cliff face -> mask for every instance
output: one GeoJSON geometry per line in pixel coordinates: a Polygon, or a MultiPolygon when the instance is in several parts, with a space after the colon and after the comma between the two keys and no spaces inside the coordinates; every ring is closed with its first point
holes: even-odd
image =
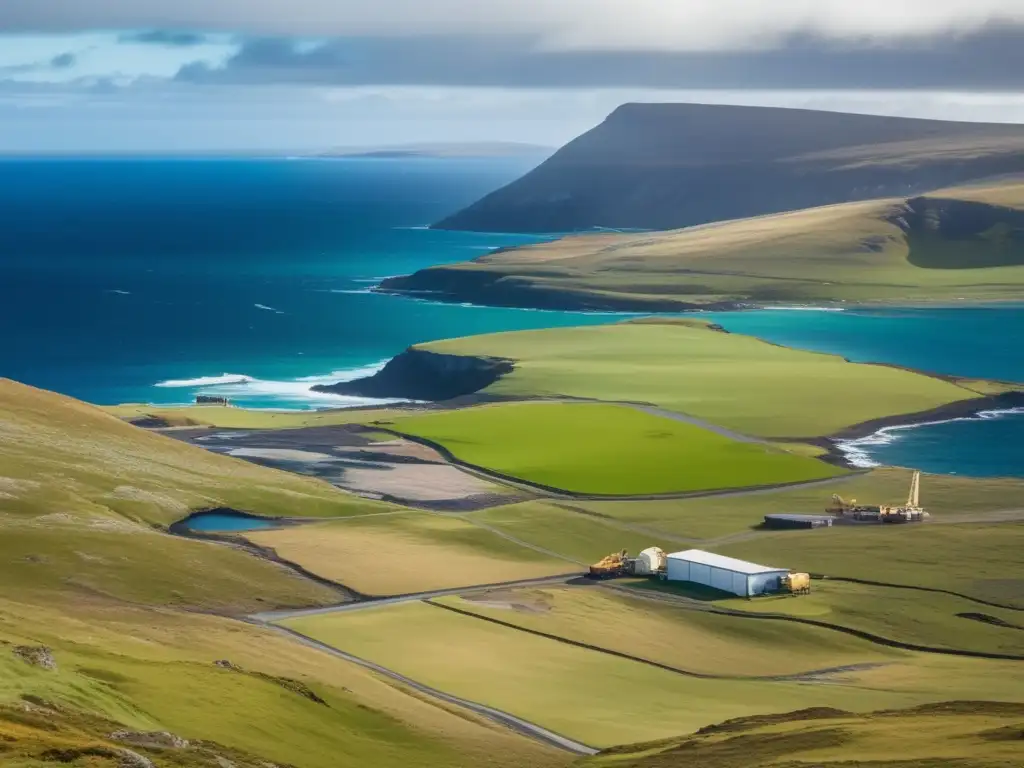
{"type": "Polygon", "coordinates": [[[530,232],[568,232],[598,227],[652,229],[668,229],[836,203],[895,196],[906,197],[991,176],[1024,171],[1024,126],[949,122],[770,108],[681,104],[629,104],[618,109],[604,123],[567,145],[534,171],[434,226],[440,229],[530,232]]]}
{"type": "Polygon", "coordinates": [[[386,399],[393,398],[428,401],[443,401],[478,392],[512,371],[514,367],[513,361],[498,358],[470,357],[442,354],[411,348],[394,358],[379,372],[373,376],[349,382],[313,387],[314,391],[362,397],[386,399]]]}

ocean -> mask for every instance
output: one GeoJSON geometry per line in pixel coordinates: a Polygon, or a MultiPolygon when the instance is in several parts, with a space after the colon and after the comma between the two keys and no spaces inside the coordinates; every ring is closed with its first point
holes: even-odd
{"type": "MultiPolygon", "coordinates": [[[[469,334],[610,322],[618,316],[450,305],[372,294],[370,287],[382,278],[437,264],[465,260],[497,247],[534,242],[533,236],[438,232],[426,226],[524,173],[530,165],[519,159],[25,159],[0,161],[0,375],[97,403],[189,404],[197,394],[222,395],[248,407],[293,409],[361,405],[370,401],[310,393],[310,385],[364,376],[411,344],[469,334]]],[[[838,353],[856,360],[898,364],[941,373],[1024,381],[1024,307],[833,312],[774,310],[710,315],[730,329],[798,347],[838,353]]],[[[852,448],[857,461],[908,464],[930,471],[1024,475],[1024,415],[1005,414],[992,418],[891,432],[852,448]]]]}

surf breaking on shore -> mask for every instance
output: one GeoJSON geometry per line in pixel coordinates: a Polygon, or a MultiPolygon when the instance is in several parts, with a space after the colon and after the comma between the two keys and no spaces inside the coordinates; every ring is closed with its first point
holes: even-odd
{"type": "Polygon", "coordinates": [[[349,396],[313,391],[313,387],[320,384],[331,384],[368,377],[382,370],[387,360],[376,364],[335,371],[325,375],[318,375],[279,380],[263,379],[244,374],[228,373],[184,379],[171,379],[155,383],[156,388],[189,390],[190,399],[198,396],[223,397],[238,405],[258,409],[285,410],[314,410],[318,408],[350,408],[392,404],[407,401],[400,399],[381,399],[349,396]]]}
{"type": "Polygon", "coordinates": [[[899,441],[904,432],[952,423],[986,421],[1024,415],[1024,407],[1012,408],[980,411],[974,415],[884,427],[869,435],[859,438],[836,441],[836,448],[841,451],[850,465],[859,468],[870,469],[887,465],[875,459],[872,449],[891,445],[899,441]]]}

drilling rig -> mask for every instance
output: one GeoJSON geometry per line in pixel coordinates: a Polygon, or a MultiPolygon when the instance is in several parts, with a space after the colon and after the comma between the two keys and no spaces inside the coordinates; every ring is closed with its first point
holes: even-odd
{"type": "Polygon", "coordinates": [[[912,478],[908,498],[905,504],[901,506],[883,506],[879,508],[882,522],[894,523],[913,522],[920,522],[930,516],[920,505],[920,481],[921,475],[920,471],[914,471],[912,478]]]}
{"type": "Polygon", "coordinates": [[[858,504],[857,500],[847,500],[838,495],[833,495],[831,504],[825,510],[830,514],[844,520],[860,522],[894,523],[921,522],[930,516],[920,505],[920,490],[921,472],[914,471],[907,500],[903,505],[891,505],[871,506],[858,504]]]}

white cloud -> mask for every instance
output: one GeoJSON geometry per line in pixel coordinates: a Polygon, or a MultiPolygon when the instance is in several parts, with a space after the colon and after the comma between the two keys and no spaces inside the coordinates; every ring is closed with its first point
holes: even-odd
{"type": "Polygon", "coordinates": [[[290,0],[24,0],[0,1],[0,29],[116,29],[160,27],[206,29],[255,33],[297,35],[389,35],[450,34],[479,36],[521,34],[530,36],[550,49],[706,50],[770,46],[791,33],[814,33],[844,41],[876,42],[941,33],[966,33],[1000,20],[1024,22],[1024,1],[1015,0],[290,0]]]}

